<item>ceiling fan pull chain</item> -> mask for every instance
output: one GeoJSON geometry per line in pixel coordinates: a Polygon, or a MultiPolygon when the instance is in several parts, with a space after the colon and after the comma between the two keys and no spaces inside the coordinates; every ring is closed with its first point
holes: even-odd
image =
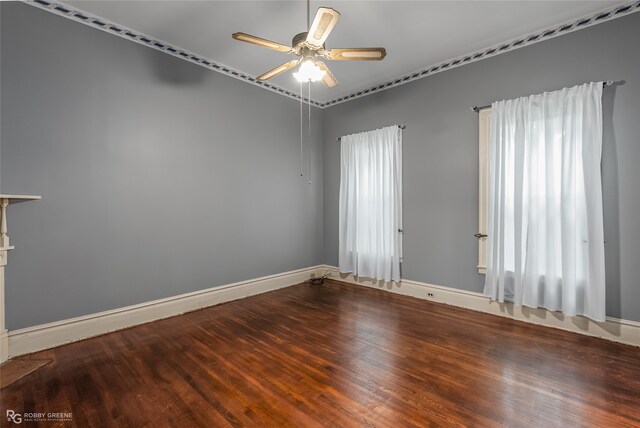
{"type": "Polygon", "coordinates": [[[304,83],[300,82],[300,93],[299,91],[300,97],[300,175],[302,178],[303,174],[303,84],[304,83]]]}
{"type": "Polygon", "coordinates": [[[311,89],[311,80],[308,83],[308,170],[309,184],[311,184],[311,95],[310,97],[311,89]]]}

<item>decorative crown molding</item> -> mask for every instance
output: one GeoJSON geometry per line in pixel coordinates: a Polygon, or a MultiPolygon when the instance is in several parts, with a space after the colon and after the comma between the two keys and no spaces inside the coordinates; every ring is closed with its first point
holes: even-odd
{"type": "Polygon", "coordinates": [[[631,3],[603,10],[577,19],[566,21],[558,25],[550,27],[494,45],[490,47],[447,60],[438,64],[427,67],[399,77],[390,81],[323,103],[322,108],[328,107],[378,92],[408,83],[438,73],[527,46],[536,43],[579,30],[636,12],[640,11],[640,1],[630,2],[631,3]]]}
{"type": "MultiPolygon", "coordinates": [[[[23,2],[55,14],[123,38],[160,51],[178,58],[269,90],[273,92],[298,100],[302,99],[299,95],[273,84],[258,80],[254,77],[243,72],[195,53],[155,38],[138,31],[113,22],[58,1],[48,0],[23,0],[23,2]]],[[[322,103],[311,100],[311,104],[317,107],[322,107],[322,103]]],[[[305,103],[309,102],[308,98],[302,97],[305,103]]]]}
{"type": "MultiPolygon", "coordinates": [[[[321,108],[325,108],[405,84],[438,73],[478,61],[585,28],[640,11],[640,0],[604,10],[550,27],[504,42],[418,70],[381,84],[323,103],[314,100],[310,101],[311,105],[321,108]]],[[[24,2],[50,12],[135,42],[212,70],[266,89],[299,101],[301,96],[279,86],[261,81],[245,73],[197,54],[102,18],[54,0],[21,0],[24,2]]],[[[305,103],[309,103],[309,98],[301,97],[305,103]]]]}

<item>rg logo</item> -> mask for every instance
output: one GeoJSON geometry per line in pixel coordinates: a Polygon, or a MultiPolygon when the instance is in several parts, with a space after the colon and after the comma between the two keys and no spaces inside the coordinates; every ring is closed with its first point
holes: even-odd
{"type": "Polygon", "coordinates": [[[14,422],[12,423],[20,424],[22,421],[22,415],[19,413],[17,413],[13,410],[7,410],[6,413],[7,421],[14,422]]]}

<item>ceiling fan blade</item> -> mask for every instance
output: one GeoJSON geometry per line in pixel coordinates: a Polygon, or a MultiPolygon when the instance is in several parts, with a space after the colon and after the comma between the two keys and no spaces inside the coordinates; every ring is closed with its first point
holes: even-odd
{"type": "Polygon", "coordinates": [[[232,38],[241,41],[253,44],[286,53],[291,53],[294,51],[291,47],[275,42],[255,36],[240,32],[232,34],[232,38]]]}
{"type": "Polygon", "coordinates": [[[294,67],[298,64],[299,60],[295,59],[282,64],[267,72],[257,77],[257,80],[263,81],[269,79],[282,73],[294,67]]]}
{"type": "Polygon", "coordinates": [[[328,36],[340,18],[340,13],[332,8],[320,7],[318,10],[309,30],[307,35],[306,42],[317,47],[322,47],[328,36]]]}
{"type": "Polygon", "coordinates": [[[338,81],[337,80],[331,71],[325,63],[321,61],[316,61],[316,63],[321,70],[325,71],[325,74],[322,79],[323,84],[329,88],[332,88],[338,85],[338,81]]]}
{"type": "Polygon", "coordinates": [[[322,55],[326,58],[332,60],[363,60],[378,61],[384,59],[386,55],[386,48],[343,48],[341,49],[333,49],[323,50],[322,55]]]}

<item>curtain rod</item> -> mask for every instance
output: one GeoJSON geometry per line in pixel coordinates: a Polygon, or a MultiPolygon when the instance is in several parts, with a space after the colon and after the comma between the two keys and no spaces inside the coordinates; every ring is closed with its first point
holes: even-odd
{"type": "MultiPolygon", "coordinates": [[[[401,129],[405,129],[406,127],[406,125],[404,124],[400,125],[395,125],[397,126],[401,129]]],[[[338,143],[339,142],[341,141],[341,137],[339,137],[336,139],[338,143]]]]}
{"type": "MultiPolygon", "coordinates": [[[[477,113],[481,110],[483,110],[491,107],[491,105],[485,105],[483,106],[476,106],[469,108],[473,111],[477,113]]],[[[614,81],[604,81],[603,83],[603,87],[610,86],[618,82],[614,81]]]]}

